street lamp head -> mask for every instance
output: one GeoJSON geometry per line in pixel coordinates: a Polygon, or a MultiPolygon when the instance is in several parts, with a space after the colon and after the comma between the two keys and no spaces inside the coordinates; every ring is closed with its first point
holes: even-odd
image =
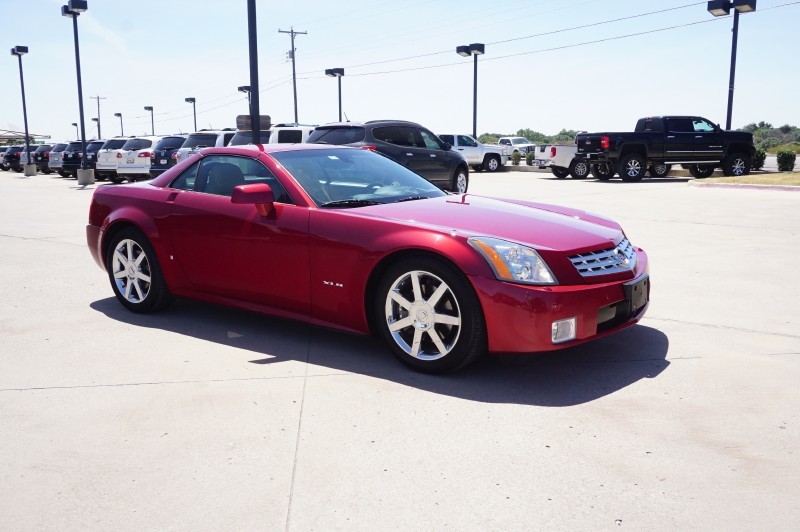
{"type": "Polygon", "coordinates": [[[144,110],[153,112],[153,107],[151,106],[146,106],[145,105],[144,110]]]}
{"type": "Polygon", "coordinates": [[[751,12],[756,10],[756,0],[733,0],[732,4],[735,9],[741,13],[751,12]]]}
{"type": "Polygon", "coordinates": [[[344,68],[334,68],[330,69],[326,69],[325,71],[325,75],[329,77],[340,77],[344,76],[344,68]]]}
{"type": "Polygon", "coordinates": [[[730,11],[731,4],[730,0],[710,0],[707,4],[707,8],[708,12],[717,17],[729,15],[730,11]]]}
{"type": "Polygon", "coordinates": [[[469,46],[458,46],[456,50],[457,54],[466,57],[471,55],[470,48],[469,46]]]}
{"type": "Polygon", "coordinates": [[[28,53],[28,47],[26,46],[15,46],[15,47],[11,49],[11,55],[15,55],[20,56],[24,55],[28,53]]]}
{"type": "Polygon", "coordinates": [[[120,117],[120,118],[122,117],[122,113],[114,113],[115,118],[116,117],[120,117]]]}
{"type": "Polygon", "coordinates": [[[79,125],[76,123],[71,123],[71,125],[76,127],[79,125]]]}
{"type": "Polygon", "coordinates": [[[88,8],[88,4],[87,0],[68,0],[68,9],[73,12],[80,13],[85,12],[88,8]]]}
{"type": "Polygon", "coordinates": [[[238,89],[239,92],[248,93],[250,92],[251,88],[249,85],[244,85],[246,86],[239,86],[238,89]]]}
{"type": "Polygon", "coordinates": [[[469,45],[469,49],[471,53],[471,54],[478,55],[483,55],[485,50],[485,48],[484,44],[480,43],[473,43],[469,45]]]}
{"type": "Polygon", "coordinates": [[[75,17],[79,15],[79,13],[70,10],[68,6],[66,5],[65,5],[61,7],[61,12],[62,16],[71,18],[75,17]]]}
{"type": "Polygon", "coordinates": [[[196,101],[197,100],[193,97],[187,97],[186,99],[185,97],[185,102],[188,103],[195,103],[196,101]]]}

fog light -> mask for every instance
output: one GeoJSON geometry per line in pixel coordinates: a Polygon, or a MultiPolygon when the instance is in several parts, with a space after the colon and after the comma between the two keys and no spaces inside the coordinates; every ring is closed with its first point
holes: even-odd
{"type": "Polygon", "coordinates": [[[576,318],[574,317],[568,319],[560,320],[553,322],[551,327],[552,335],[552,343],[556,344],[566,342],[576,338],[576,318]]]}

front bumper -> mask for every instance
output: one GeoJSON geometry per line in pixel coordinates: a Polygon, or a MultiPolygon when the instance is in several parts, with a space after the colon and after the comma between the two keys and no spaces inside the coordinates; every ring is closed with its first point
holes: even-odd
{"type": "Polygon", "coordinates": [[[625,285],[648,278],[649,270],[646,253],[637,249],[637,265],[634,278],[630,280],[571,286],[537,286],[519,285],[481,277],[469,277],[476,290],[484,312],[488,335],[488,348],[490,352],[517,353],[527,353],[557,350],[589,341],[623,329],[637,323],[643,316],[649,305],[649,300],[641,307],[630,313],[630,301],[626,299],[625,285]],[[552,322],[573,317],[577,319],[576,336],[574,340],[562,343],[552,343],[552,322]]]}

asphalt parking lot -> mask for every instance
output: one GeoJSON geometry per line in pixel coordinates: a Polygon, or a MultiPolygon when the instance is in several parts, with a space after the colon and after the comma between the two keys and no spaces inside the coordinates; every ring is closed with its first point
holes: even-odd
{"type": "Polygon", "coordinates": [[[618,529],[791,530],[800,522],[800,415],[800,287],[796,274],[800,253],[800,193],[692,187],[686,177],[638,182],[556,179],[548,173],[507,171],[496,174],[471,173],[470,193],[565,204],[610,216],[622,224],[631,240],[650,253],[653,303],[640,325],[596,342],[544,356],[489,356],[460,372],[442,378],[413,373],[396,361],[380,341],[184,300],[158,315],[142,316],[126,312],[114,298],[106,276],[92,261],[85,243],[84,230],[92,189],[59,177],[0,173],[0,301],[0,530],[156,529],[291,530],[445,530],[618,529]]]}

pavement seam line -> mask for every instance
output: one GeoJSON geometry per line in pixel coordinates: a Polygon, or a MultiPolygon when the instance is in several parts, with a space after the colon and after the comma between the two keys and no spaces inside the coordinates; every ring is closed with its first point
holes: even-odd
{"type": "Polygon", "coordinates": [[[285,530],[288,532],[290,524],[293,498],[298,460],[299,448],[303,417],[305,397],[306,393],[306,385],[308,381],[308,371],[310,364],[310,348],[312,339],[314,333],[313,328],[307,337],[305,373],[304,371],[300,408],[298,418],[296,438],[294,451],[292,472],[285,524],[285,530]]]}
{"type": "Polygon", "coordinates": [[[723,329],[749,333],[792,338],[800,338],[800,335],[796,335],[785,333],[773,332],[749,329],[738,327],[729,326],[699,322],[695,322],[675,319],[646,316],[646,320],[662,321],[713,328],[723,329]]]}

